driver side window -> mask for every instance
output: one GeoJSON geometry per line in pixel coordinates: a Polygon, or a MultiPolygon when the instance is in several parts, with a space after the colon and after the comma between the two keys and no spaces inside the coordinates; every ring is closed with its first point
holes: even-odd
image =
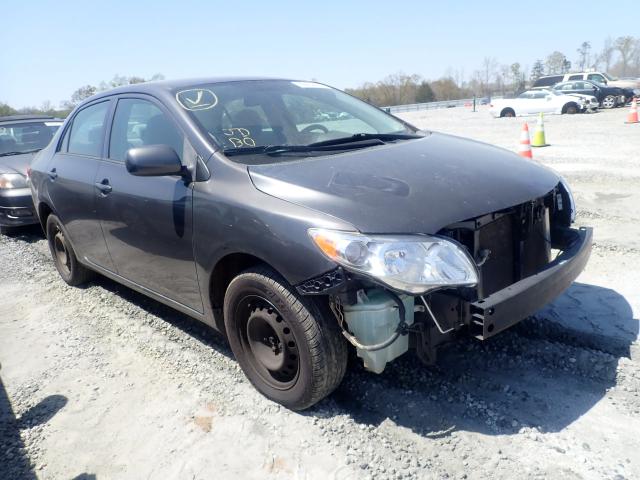
{"type": "Polygon", "coordinates": [[[587,78],[587,80],[589,80],[601,83],[605,83],[605,80],[603,76],[599,74],[589,74],[587,78]]]}
{"type": "Polygon", "coordinates": [[[184,136],[162,110],[152,102],[140,99],[119,99],[114,117],[109,147],[109,159],[124,161],[128,149],[137,147],[163,144],[172,147],[176,152],[181,160],[183,159],[184,136]]]}

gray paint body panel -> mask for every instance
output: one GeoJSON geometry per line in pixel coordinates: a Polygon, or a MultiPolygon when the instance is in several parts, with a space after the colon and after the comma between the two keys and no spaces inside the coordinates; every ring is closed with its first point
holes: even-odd
{"type": "Polygon", "coordinates": [[[379,147],[363,149],[341,154],[298,161],[249,167],[253,182],[259,190],[301,205],[322,211],[349,222],[365,233],[416,233],[433,234],[450,224],[513,206],[545,195],[559,183],[559,177],[551,171],[508,151],[483,143],[433,132],[424,138],[379,147]]]}

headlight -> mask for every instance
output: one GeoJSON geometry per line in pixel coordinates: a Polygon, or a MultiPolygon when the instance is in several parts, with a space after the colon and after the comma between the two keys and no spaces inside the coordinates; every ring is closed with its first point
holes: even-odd
{"type": "Polygon", "coordinates": [[[478,283],[478,274],[474,263],[468,253],[455,243],[439,237],[423,236],[371,236],[355,233],[311,228],[309,233],[314,242],[327,257],[349,270],[369,276],[395,289],[412,294],[421,294],[439,287],[454,286],[471,286],[478,283]]]}
{"type": "Polygon", "coordinates": [[[575,221],[576,215],[576,207],[574,198],[571,190],[566,181],[563,177],[560,177],[560,182],[561,186],[565,191],[569,200],[570,206],[569,204],[570,212],[570,220],[572,224],[575,221]]]}
{"type": "Polygon", "coordinates": [[[4,174],[0,174],[0,189],[5,189],[24,188],[28,187],[26,179],[23,175],[15,173],[6,173],[4,174]]]}

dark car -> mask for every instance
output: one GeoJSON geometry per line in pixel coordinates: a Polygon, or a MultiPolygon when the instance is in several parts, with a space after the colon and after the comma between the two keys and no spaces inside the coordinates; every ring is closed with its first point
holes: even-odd
{"type": "Polygon", "coordinates": [[[27,180],[27,170],[34,154],[46,146],[62,123],[62,120],[47,116],[18,115],[12,116],[0,117],[0,230],[4,231],[9,228],[38,223],[37,217],[34,211],[32,199],[27,180]]]}
{"type": "Polygon", "coordinates": [[[563,81],[565,75],[550,75],[548,76],[543,76],[535,80],[531,87],[532,89],[541,88],[547,88],[552,87],[558,83],[563,81]]]}
{"type": "Polygon", "coordinates": [[[573,81],[568,81],[557,84],[552,88],[556,91],[568,94],[579,94],[595,96],[601,107],[609,109],[621,105],[625,105],[625,93],[623,89],[616,87],[610,87],[606,85],[586,80],[577,80],[573,81]]]}
{"type": "Polygon", "coordinates": [[[561,293],[583,269],[591,251],[591,229],[571,229],[575,208],[569,188],[556,173],[507,151],[478,142],[421,130],[353,97],[319,83],[273,79],[222,79],[171,81],[121,87],[88,99],[72,113],[50,145],[33,160],[31,179],[33,196],[57,269],[68,285],[79,285],[96,271],[208,324],[224,334],[247,377],[262,394],[293,409],[307,408],[334,390],[345,373],[349,345],[354,347],[368,369],[380,373],[387,363],[412,348],[423,362],[434,363],[437,346],[465,333],[486,340],[529,315],[561,293]]]}

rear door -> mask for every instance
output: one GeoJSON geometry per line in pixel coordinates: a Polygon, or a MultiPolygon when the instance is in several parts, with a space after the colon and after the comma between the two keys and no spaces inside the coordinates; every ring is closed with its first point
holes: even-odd
{"type": "Polygon", "coordinates": [[[76,253],[80,259],[91,262],[111,271],[114,266],[108,253],[96,212],[94,181],[103,151],[107,120],[113,101],[106,99],[91,104],[78,111],[67,126],[61,141],[48,167],[47,189],[55,212],[61,219],[76,253]]]}
{"type": "Polygon", "coordinates": [[[584,82],[574,81],[570,82],[567,82],[561,85],[556,89],[561,93],[565,94],[582,93],[577,90],[579,86],[584,84],[584,82]]]}
{"type": "Polygon", "coordinates": [[[592,96],[594,93],[591,87],[591,84],[588,83],[583,81],[575,81],[577,82],[573,82],[573,90],[572,88],[573,93],[577,93],[579,94],[592,96]]]}
{"type": "Polygon", "coordinates": [[[100,162],[97,178],[97,209],[108,247],[119,275],[141,286],[199,312],[203,310],[196,273],[192,242],[193,238],[192,191],[190,181],[180,176],[138,177],[128,173],[124,161],[128,149],[148,145],[165,144],[173,147],[182,160],[195,154],[183,134],[164,107],[152,97],[138,95],[118,98],[110,132],[107,158],[100,162]]]}

